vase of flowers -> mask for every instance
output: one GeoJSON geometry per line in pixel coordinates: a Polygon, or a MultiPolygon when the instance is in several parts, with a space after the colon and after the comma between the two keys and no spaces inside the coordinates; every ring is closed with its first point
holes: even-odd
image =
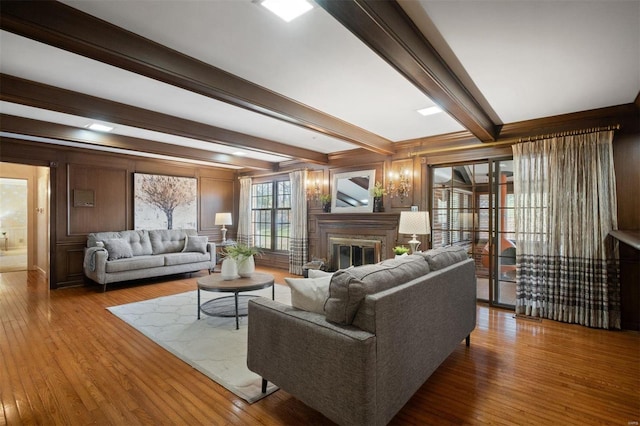
{"type": "Polygon", "coordinates": [[[237,274],[241,277],[250,277],[255,271],[255,260],[253,256],[262,254],[258,248],[249,246],[242,244],[238,244],[234,246],[230,246],[225,249],[225,256],[228,258],[233,259],[237,266],[237,274]]]}
{"type": "Polygon", "coordinates": [[[238,278],[238,271],[237,264],[236,260],[230,257],[226,257],[222,262],[221,269],[221,276],[223,280],[232,280],[238,278]]]}
{"type": "Polygon", "coordinates": [[[385,189],[379,181],[376,181],[374,186],[371,190],[371,194],[373,197],[373,212],[384,212],[383,197],[386,193],[385,189]]]}

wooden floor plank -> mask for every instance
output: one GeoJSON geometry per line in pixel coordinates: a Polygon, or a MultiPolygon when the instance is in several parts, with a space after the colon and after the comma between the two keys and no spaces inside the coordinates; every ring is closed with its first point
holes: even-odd
{"type": "MultiPolygon", "coordinates": [[[[181,276],[134,284],[113,284],[105,294],[98,285],[49,291],[43,276],[36,272],[0,272],[0,405],[0,425],[27,424],[96,424],[107,425],[196,424],[331,425],[331,421],[281,390],[254,404],[249,404],[177,358],[110,313],[106,307],[194,290],[197,277],[206,275],[205,271],[191,276],[181,276]]],[[[392,425],[421,424],[461,424],[524,425],[559,424],[568,425],[611,424],[628,425],[640,421],[640,333],[629,331],[606,331],[549,321],[534,321],[514,318],[513,312],[489,307],[479,302],[477,309],[478,324],[468,348],[462,342],[418,391],[392,421],[392,425]]],[[[276,275],[276,282],[283,283],[287,271],[259,268],[276,275]]]]}

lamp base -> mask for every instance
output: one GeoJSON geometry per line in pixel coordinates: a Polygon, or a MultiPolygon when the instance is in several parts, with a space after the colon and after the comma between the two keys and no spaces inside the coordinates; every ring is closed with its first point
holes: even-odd
{"type": "Polygon", "coordinates": [[[418,251],[418,248],[421,243],[418,239],[417,241],[417,235],[413,233],[412,238],[408,243],[410,246],[410,250],[412,255],[418,251]]]}
{"type": "Polygon", "coordinates": [[[226,242],[226,234],[227,230],[224,226],[223,224],[223,227],[221,229],[222,237],[222,241],[223,243],[226,242]]]}

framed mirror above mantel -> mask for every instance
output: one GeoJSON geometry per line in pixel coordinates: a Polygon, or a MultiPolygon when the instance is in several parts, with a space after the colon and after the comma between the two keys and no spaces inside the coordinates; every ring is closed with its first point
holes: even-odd
{"type": "Polygon", "coordinates": [[[374,169],[341,173],[337,173],[333,176],[332,187],[332,200],[331,211],[334,213],[348,213],[373,212],[373,198],[371,191],[375,184],[376,172],[374,169]]]}

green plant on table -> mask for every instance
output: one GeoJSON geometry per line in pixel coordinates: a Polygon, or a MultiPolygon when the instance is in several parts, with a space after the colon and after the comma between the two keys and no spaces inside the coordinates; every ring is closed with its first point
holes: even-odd
{"type": "Polygon", "coordinates": [[[401,255],[409,252],[410,249],[406,247],[402,246],[397,246],[393,248],[393,250],[394,254],[399,255],[401,255]]]}
{"type": "Polygon", "coordinates": [[[237,244],[225,247],[223,254],[226,258],[227,257],[231,258],[237,261],[240,261],[252,256],[257,255],[262,255],[262,252],[256,247],[250,247],[244,244],[237,244]]]}
{"type": "Polygon", "coordinates": [[[320,201],[323,205],[331,202],[331,194],[321,194],[319,198],[320,201]]]}

